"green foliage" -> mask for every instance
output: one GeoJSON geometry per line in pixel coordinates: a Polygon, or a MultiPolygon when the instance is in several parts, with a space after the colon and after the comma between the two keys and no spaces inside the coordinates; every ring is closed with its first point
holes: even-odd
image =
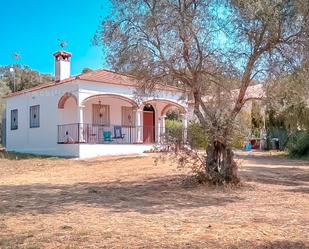
{"type": "MultiPolygon", "coordinates": [[[[208,142],[208,140],[205,129],[204,130],[200,123],[196,122],[190,122],[188,126],[188,141],[190,145],[193,149],[206,149],[208,142]]],[[[173,139],[176,143],[182,143],[183,141],[183,129],[182,122],[177,120],[172,120],[166,119],[165,123],[166,131],[169,137],[173,139]]]]}
{"type": "Polygon", "coordinates": [[[309,108],[308,104],[309,92],[309,87],[308,80],[309,74],[308,65],[304,65],[304,66],[295,72],[291,75],[281,78],[276,82],[270,85],[269,90],[267,93],[269,101],[268,112],[269,116],[268,123],[268,127],[284,127],[291,133],[296,133],[299,129],[304,130],[309,129],[309,108]]]}
{"type": "Polygon", "coordinates": [[[242,134],[238,133],[239,134],[236,134],[233,136],[231,144],[232,148],[238,149],[242,149],[244,144],[245,138],[246,137],[242,134]]]}
{"type": "Polygon", "coordinates": [[[165,127],[168,129],[173,129],[177,130],[178,129],[182,129],[182,122],[178,120],[176,120],[166,119],[165,122],[165,127]]]}
{"type": "Polygon", "coordinates": [[[252,117],[251,112],[246,110],[242,110],[238,115],[236,122],[237,126],[236,127],[233,135],[235,136],[239,136],[240,133],[243,137],[246,137],[250,135],[252,131],[252,117]]]}
{"type": "Polygon", "coordinates": [[[169,138],[176,142],[177,144],[182,143],[183,139],[183,132],[182,122],[177,120],[172,120],[166,119],[165,124],[166,132],[169,138]]]}
{"type": "Polygon", "coordinates": [[[267,136],[267,147],[268,149],[272,149],[273,148],[272,141],[273,138],[278,138],[279,140],[279,148],[280,150],[284,150],[286,147],[288,143],[289,139],[289,135],[288,130],[284,127],[278,127],[274,126],[272,127],[268,127],[267,136]]]}
{"type": "Polygon", "coordinates": [[[252,101],[251,117],[251,121],[252,127],[253,130],[262,128],[263,126],[263,118],[261,112],[261,108],[260,103],[259,103],[256,101],[252,101]]]}
{"type": "Polygon", "coordinates": [[[309,155],[309,131],[303,131],[301,132],[297,132],[290,140],[288,144],[288,149],[290,156],[299,158],[304,157],[308,157],[309,155]]]}
{"type": "Polygon", "coordinates": [[[193,149],[206,149],[206,148],[208,144],[208,138],[205,130],[200,123],[196,122],[190,122],[188,128],[188,139],[190,144],[193,149]]]}
{"type": "Polygon", "coordinates": [[[286,148],[290,151],[292,156],[294,156],[294,152],[298,155],[297,148],[299,145],[301,148],[301,144],[297,144],[298,136],[302,137],[301,133],[307,133],[305,132],[309,127],[309,108],[302,103],[292,105],[287,108],[282,110],[278,110],[270,109],[268,112],[268,117],[266,121],[267,129],[268,130],[267,148],[270,149],[272,148],[271,143],[271,138],[279,138],[279,146],[281,150],[286,148]]]}
{"type": "Polygon", "coordinates": [[[0,73],[2,81],[9,87],[11,91],[18,91],[36,86],[42,83],[46,83],[52,81],[52,79],[51,75],[46,74],[42,74],[38,72],[33,70],[30,67],[26,66],[18,65],[14,65],[12,66],[6,66],[0,67],[0,73]],[[10,68],[14,68],[14,72],[10,72],[10,68]],[[14,80],[15,82],[15,90],[14,87],[14,80]]]}
{"type": "Polygon", "coordinates": [[[166,119],[169,120],[179,120],[179,111],[176,109],[172,109],[168,111],[167,111],[166,115],[166,119]]]}
{"type": "Polygon", "coordinates": [[[82,72],[82,73],[86,73],[94,71],[90,68],[87,68],[87,67],[83,69],[82,72]]]}
{"type": "Polygon", "coordinates": [[[252,138],[258,138],[256,139],[260,138],[260,134],[261,136],[260,131],[259,129],[256,129],[252,131],[252,138]]]}
{"type": "Polygon", "coordinates": [[[3,80],[0,79],[0,122],[2,122],[2,115],[5,108],[5,104],[3,98],[6,95],[11,92],[10,89],[3,80]]]}
{"type": "Polygon", "coordinates": [[[292,74],[288,76],[280,78],[277,82],[271,84],[267,93],[269,101],[268,106],[268,117],[266,122],[268,133],[268,141],[267,139],[268,148],[271,148],[271,138],[275,137],[279,138],[280,149],[284,149],[287,148],[291,156],[300,157],[307,153],[306,150],[308,135],[307,137],[309,126],[309,108],[308,104],[309,92],[308,75],[309,77],[308,64],[305,64],[292,74]]]}
{"type": "MultiPolygon", "coordinates": [[[[199,150],[206,150],[207,146],[209,142],[206,131],[199,122],[190,122],[188,126],[188,143],[190,144],[191,148],[199,150]]],[[[172,120],[166,119],[165,123],[166,131],[169,136],[169,138],[171,138],[177,142],[177,143],[181,143],[183,140],[183,136],[182,129],[183,131],[182,122],[177,120],[172,120]]],[[[245,139],[245,135],[241,133],[238,133],[233,136],[232,143],[232,147],[234,148],[241,149],[243,145],[243,143],[245,139]]]]}
{"type": "Polygon", "coordinates": [[[252,132],[252,127],[254,127],[252,123],[252,117],[251,110],[247,110],[243,109],[237,116],[236,125],[230,141],[231,147],[237,149],[242,149],[245,141],[249,138],[252,132]]]}
{"type": "MultiPolygon", "coordinates": [[[[17,65],[9,65],[0,67],[0,123],[2,123],[2,118],[3,112],[5,108],[5,104],[3,98],[6,95],[11,92],[18,91],[33,87],[38,85],[42,83],[46,83],[52,81],[52,77],[47,74],[41,74],[38,72],[31,69],[27,66],[17,65]],[[14,68],[13,72],[10,71],[11,68],[14,68]]],[[[1,132],[0,130],[0,134],[2,134],[1,132]]]]}

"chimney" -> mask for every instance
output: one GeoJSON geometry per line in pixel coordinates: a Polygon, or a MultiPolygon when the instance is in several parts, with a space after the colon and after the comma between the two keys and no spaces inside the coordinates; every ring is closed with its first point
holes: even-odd
{"type": "Polygon", "coordinates": [[[57,82],[61,81],[70,77],[70,61],[71,53],[63,51],[59,51],[53,54],[53,55],[55,58],[55,82],[57,82]]]}

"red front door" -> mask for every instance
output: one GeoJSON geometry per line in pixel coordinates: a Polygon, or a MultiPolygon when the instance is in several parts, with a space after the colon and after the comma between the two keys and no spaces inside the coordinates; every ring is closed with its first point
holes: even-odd
{"type": "Polygon", "coordinates": [[[154,141],[154,116],[153,118],[154,114],[153,112],[143,112],[143,142],[146,143],[153,143],[154,141]]]}

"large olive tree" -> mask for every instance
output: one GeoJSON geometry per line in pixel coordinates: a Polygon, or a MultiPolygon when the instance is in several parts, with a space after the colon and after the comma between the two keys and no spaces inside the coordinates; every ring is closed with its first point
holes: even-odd
{"type": "Polygon", "coordinates": [[[185,88],[189,91],[194,105],[194,113],[207,132],[207,136],[210,142],[207,151],[207,158],[204,167],[207,178],[216,183],[220,183],[237,181],[237,166],[233,159],[233,154],[231,148],[231,138],[236,127],[235,120],[244,105],[249,99],[246,94],[247,88],[256,80],[265,81],[292,71],[294,67],[301,63],[307,23],[308,5],[300,0],[228,0],[224,1],[206,0],[112,0],[113,8],[110,17],[104,20],[95,37],[96,42],[102,43],[110,63],[115,70],[128,72],[136,76],[142,83],[141,87],[145,89],[153,89],[156,84],[170,84],[185,88]],[[240,88],[236,92],[230,90],[240,88]]]}

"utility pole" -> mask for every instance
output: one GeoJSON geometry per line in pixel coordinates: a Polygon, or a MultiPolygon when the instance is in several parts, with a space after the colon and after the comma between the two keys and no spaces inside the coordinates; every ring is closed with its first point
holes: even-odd
{"type": "MultiPolygon", "coordinates": [[[[14,66],[14,62],[13,65],[10,69],[10,73],[12,74],[13,78],[13,92],[17,91],[16,90],[16,72],[14,66]]],[[[20,59],[21,55],[20,53],[14,52],[12,55],[13,60],[14,60],[18,61],[16,60],[20,59]]]]}
{"type": "Polygon", "coordinates": [[[17,91],[16,90],[15,74],[15,70],[12,66],[10,69],[10,73],[12,74],[13,78],[13,92],[17,91]]]}

